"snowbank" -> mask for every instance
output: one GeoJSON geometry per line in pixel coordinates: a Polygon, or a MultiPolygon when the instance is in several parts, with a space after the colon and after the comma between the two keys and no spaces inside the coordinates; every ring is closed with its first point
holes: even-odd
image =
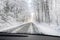
{"type": "Polygon", "coordinates": [[[45,23],[40,23],[42,24],[36,23],[34,23],[38,29],[39,31],[39,33],[41,33],[49,35],[53,35],[60,36],[60,32],[59,32],[55,29],[57,28],[56,26],[54,30],[53,27],[53,25],[49,25],[45,23]]]}

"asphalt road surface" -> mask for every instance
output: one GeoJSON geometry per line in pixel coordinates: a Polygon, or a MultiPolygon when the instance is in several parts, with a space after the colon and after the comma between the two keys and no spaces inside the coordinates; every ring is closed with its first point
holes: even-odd
{"type": "Polygon", "coordinates": [[[39,33],[38,29],[34,23],[27,23],[22,25],[21,25],[15,28],[7,30],[6,32],[13,33],[39,33]]]}

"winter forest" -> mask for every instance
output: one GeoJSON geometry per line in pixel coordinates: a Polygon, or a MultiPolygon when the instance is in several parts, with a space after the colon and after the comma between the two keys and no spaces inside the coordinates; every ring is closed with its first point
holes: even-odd
{"type": "Polygon", "coordinates": [[[60,36],[60,1],[58,0],[0,0],[0,32],[8,32],[15,33],[19,32],[19,33],[23,32],[24,34],[24,32],[29,33],[41,33],[51,35],[56,35],[60,36]],[[28,30],[28,31],[27,32],[27,30],[28,30]]]}

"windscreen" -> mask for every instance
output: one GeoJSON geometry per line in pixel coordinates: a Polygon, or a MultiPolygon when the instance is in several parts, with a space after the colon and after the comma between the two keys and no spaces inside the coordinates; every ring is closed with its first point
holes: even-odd
{"type": "Polygon", "coordinates": [[[14,33],[25,33],[38,34],[42,34],[51,35],[60,36],[60,1],[58,0],[0,0],[0,32],[14,33]]]}

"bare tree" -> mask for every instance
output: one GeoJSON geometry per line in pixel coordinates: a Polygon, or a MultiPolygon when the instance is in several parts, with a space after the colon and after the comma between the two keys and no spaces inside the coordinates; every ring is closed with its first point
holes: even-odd
{"type": "Polygon", "coordinates": [[[43,14],[41,12],[41,8],[42,4],[41,6],[41,0],[33,0],[33,8],[36,14],[36,18],[35,18],[37,22],[39,22],[40,23],[42,19],[40,14],[43,14]]]}
{"type": "Polygon", "coordinates": [[[45,14],[45,22],[50,23],[50,18],[49,9],[48,0],[46,0],[44,4],[44,8],[45,14]]]}

